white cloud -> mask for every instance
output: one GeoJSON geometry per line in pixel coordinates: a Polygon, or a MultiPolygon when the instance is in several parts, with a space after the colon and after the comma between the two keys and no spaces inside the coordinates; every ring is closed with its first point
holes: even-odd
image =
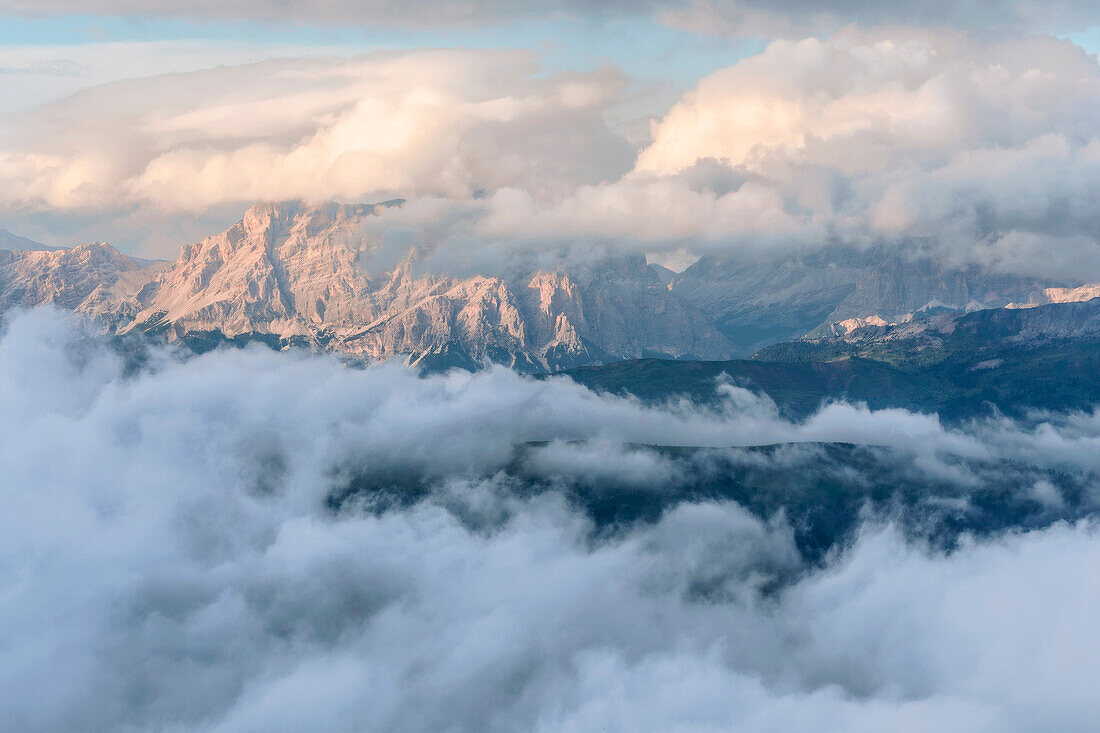
{"type": "Polygon", "coordinates": [[[778,256],[794,247],[820,247],[838,239],[856,244],[926,238],[957,264],[978,263],[1003,271],[1072,279],[1100,277],[1100,159],[1095,121],[1100,118],[1100,65],[1076,45],[1046,37],[983,41],[958,32],[848,28],[825,40],[776,41],[761,54],[706,77],[654,126],[653,142],[639,153],[634,173],[617,182],[585,188],[554,206],[532,206],[516,195],[489,224],[506,225],[511,211],[537,229],[654,240],[668,239],[671,247],[695,239],[695,247],[749,253],[777,247],[778,256]]]}
{"type": "Polygon", "coordinates": [[[832,406],[804,425],[784,424],[771,406],[738,393],[725,411],[706,413],[682,405],[658,409],[592,394],[563,380],[531,381],[504,370],[421,379],[394,364],[353,371],[330,359],[257,351],[213,353],[181,365],[156,353],[147,370],[124,379],[119,361],[58,315],[43,311],[9,320],[0,347],[0,495],[7,510],[0,515],[0,645],[0,701],[8,724],[23,729],[158,727],[212,730],[567,730],[778,729],[873,730],[965,727],[969,730],[1083,729],[1100,714],[1093,687],[1100,650],[1094,626],[1100,539],[1089,522],[968,541],[950,555],[904,541],[894,528],[873,525],[824,568],[805,567],[783,522],[762,522],[734,504],[703,502],[673,506],[659,519],[593,542],[591,523],[553,492],[523,499],[493,474],[511,460],[514,441],[558,439],[529,465],[547,476],[605,477],[592,452],[603,444],[626,482],[667,477],[662,458],[621,442],[729,443],[793,438],[892,443],[958,465],[958,457],[983,457],[994,467],[1010,453],[1032,465],[1098,472],[1100,416],[1061,417],[1033,430],[1004,421],[948,432],[932,417],[832,406]],[[441,486],[439,498],[385,511],[328,511],[323,500],[355,466],[427,477],[441,486]],[[488,523],[463,522],[464,512],[494,516],[488,523]],[[564,441],[588,436],[605,442],[574,445],[564,441]]]}
{"type": "Polygon", "coordinates": [[[907,163],[924,167],[962,150],[987,147],[1018,147],[1044,135],[1060,135],[1076,146],[1093,140],[1100,74],[1096,61],[1075,45],[1044,36],[984,42],[956,32],[927,32],[901,28],[868,30],[848,28],[825,40],[776,41],[760,54],[707,77],[663,118],[654,131],[654,143],[639,155],[638,169],[664,173],[679,171],[707,157],[758,170],[780,162],[827,166],[849,176],[898,168],[907,163]]]}
{"type": "Polygon", "coordinates": [[[708,76],[653,125],[653,140],[639,152],[606,124],[609,110],[623,99],[624,79],[614,70],[541,76],[534,55],[521,52],[417,51],[344,59],[282,60],[125,82],[88,90],[12,122],[0,160],[0,202],[15,230],[22,219],[124,212],[131,222],[148,222],[151,214],[203,213],[260,199],[421,200],[419,212],[445,210],[447,220],[418,224],[405,212],[392,212],[378,222],[380,240],[396,233],[434,247],[438,263],[504,261],[507,254],[599,248],[771,258],[834,244],[920,246],[955,264],[1076,282],[1100,280],[1100,100],[1100,65],[1079,47],[1050,37],[978,38],[961,31],[849,27],[823,40],[776,41],[762,53],[708,76]]]}
{"type": "Polygon", "coordinates": [[[145,205],[167,210],[198,210],[229,201],[378,197],[386,195],[443,194],[463,198],[510,184],[541,192],[617,176],[630,165],[629,145],[607,129],[601,113],[623,82],[611,71],[541,77],[533,56],[524,52],[427,51],[380,53],[353,59],[283,60],[117,83],[90,90],[45,108],[16,123],[13,142],[0,157],[0,173],[10,184],[2,198],[10,209],[71,209],[145,205]]]}
{"type": "Polygon", "coordinates": [[[834,244],[910,246],[916,238],[923,248],[957,266],[976,264],[996,271],[1076,281],[1100,280],[1100,143],[1095,122],[1100,116],[1100,65],[1075,45],[1048,37],[980,40],[961,32],[848,28],[826,40],[776,41],[762,53],[706,77],[653,127],[653,141],[638,153],[634,171],[622,177],[548,194],[511,186],[501,188],[454,219],[450,235],[468,255],[476,243],[498,253],[505,249],[570,247],[580,243],[657,252],[716,252],[742,258],[771,258],[834,244]]]}
{"type": "Polygon", "coordinates": [[[568,196],[551,202],[539,201],[524,191],[509,189],[498,190],[489,201],[488,215],[479,225],[479,232],[486,236],[535,239],[589,237],[607,240],[634,241],[648,245],[698,240],[738,241],[744,245],[766,247],[785,237],[805,235],[809,221],[788,211],[780,192],[751,181],[738,186],[738,190],[720,195],[712,191],[695,189],[681,177],[633,176],[610,183],[582,186],[568,196]]]}

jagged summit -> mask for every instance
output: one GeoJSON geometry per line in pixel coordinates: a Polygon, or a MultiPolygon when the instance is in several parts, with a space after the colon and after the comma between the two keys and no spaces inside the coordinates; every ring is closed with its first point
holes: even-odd
{"type": "Polygon", "coordinates": [[[227,230],[183,247],[175,261],[154,263],[124,255],[105,244],[89,243],[69,250],[0,251],[0,311],[50,302],[93,316],[113,331],[159,333],[173,339],[258,337],[268,342],[302,344],[373,360],[402,354],[418,366],[499,363],[523,370],[542,371],[642,357],[717,359],[746,354],[777,341],[843,333],[935,313],[1086,299],[1100,293],[1095,286],[1067,289],[1030,279],[951,269],[927,260],[909,260],[895,252],[824,251],[777,262],[746,264],[710,255],[678,274],[648,264],[641,254],[611,256],[575,267],[564,261],[546,269],[511,267],[507,276],[488,274],[460,277],[422,272],[427,250],[381,248],[368,224],[401,199],[375,204],[257,203],[227,230]]]}
{"type": "Polygon", "coordinates": [[[359,222],[365,217],[377,215],[386,209],[403,206],[405,200],[400,198],[371,204],[346,204],[334,202],[310,203],[298,201],[266,202],[257,202],[247,210],[238,224],[248,230],[268,227],[275,231],[303,224],[316,229],[333,226],[342,227],[354,222],[359,222]]]}
{"type": "Polygon", "coordinates": [[[241,220],[223,232],[183,247],[174,262],[147,264],[104,246],[97,260],[86,245],[63,253],[9,253],[5,262],[10,284],[2,285],[9,306],[57,301],[97,317],[113,330],[165,333],[171,340],[215,332],[226,337],[260,335],[374,359],[406,354],[412,362],[438,361],[463,365],[493,362],[535,372],[642,356],[718,358],[727,354],[727,343],[703,315],[670,293],[641,257],[621,257],[587,268],[579,278],[566,267],[522,273],[508,278],[485,275],[461,278],[419,273],[414,265],[424,253],[411,249],[395,263],[374,262],[378,243],[363,226],[369,218],[403,202],[399,199],[376,204],[259,203],[247,210],[241,220]]]}
{"type": "Polygon", "coordinates": [[[126,256],[104,242],[82,244],[70,249],[32,250],[22,251],[0,250],[0,313],[14,307],[31,307],[44,304],[51,304],[100,319],[107,326],[113,328],[126,321],[127,304],[161,265],[126,256]]]}

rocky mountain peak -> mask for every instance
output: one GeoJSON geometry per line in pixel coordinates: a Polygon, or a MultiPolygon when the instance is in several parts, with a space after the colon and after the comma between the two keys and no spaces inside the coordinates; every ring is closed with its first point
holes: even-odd
{"type": "MultiPolygon", "coordinates": [[[[280,203],[256,203],[229,229],[182,248],[176,261],[154,265],[124,256],[103,243],[91,243],[60,253],[22,253],[21,278],[42,285],[29,299],[43,303],[52,291],[69,306],[93,313],[113,330],[165,333],[172,339],[214,333],[229,337],[253,334],[378,359],[406,353],[413,362],[436,359],[453,364],[496,362],[524,369],[541,370],[648,355],[720,358],[729,352],[724,339],[700,313],[667,291],[639,256],[611,257],[500,276],[459,277],[424,273],[416,265],[424,253],[414,249],[373,271],[370,264],[377,245],[363,224],[400,200],[367,205],[280,203]],[[49,280],[80,282],[75,290],[49,280]]],[[[25,302],[27,287],[5,287],[25,302]]]]}
{"type": "Polygon", "coordinates": [[[647,270],[643,257],[624,257],[583,264],[579,281],[566,267],[535,271],[516,279],[481,275],[463,278],[420,273],[414,265],[421,253],[413,249],[383,272],[372,272],[366,264],[377,246],[361,224],[400,200],[371,205],[257,203],[234,227],[188,247],[139,297],[141,309],[130,328],[162,328],[170,324],[173,333],[219,331],[227,335],[262,333],[297,338],[371,358],[403,354],[436,354],[459,360],[494,361],[547,369],[554,364],[637,357],[649,353],[723,355],[723,339],[700,317],[688,317],[689,307],[676,301],[647,270]],[[676,320],[676,324],[655,328],[652,321],[676,320]]]}
{"type": "Polygon", "coordinates": [[[862,250],[837,246],[776,261],[746,262],[734,257],[707,255],[671,280],[670,290],[704,311],[733,345],[737,355],[747,356],[772,343],[845,330],[860,319],[877,318],[889,323],[900,323],[913,314],[943,311],[964,312],[977,309],[1003,307],[1012,302],[1027,300],[1032,293],[1057,284],[1033,278],[987,272],[977,267],[961,268],[947,265],[916,247],[880,247],[862,250]]]}
{"type": "Polygon", "coordinates": [[[152,263],[123,255],[106,243],[92,242],[61,250],[0,250],[0,308],[53,303],[95,316],[111,330],[160,332],[177,339],[212,333],[220,337],[259,336],[270,342],[294,342],[375,359],[407,354],[413,363],[434,360],[453,365],[499,362],[525,369],[543,370],[648,356],[714,359],[749,353],[763,345],[814,335],[836,336],[931,315],[993,307],[1022,307],[1096,297],[1098,285],[1070,288],[1029,279],[947,268],[935,262],[890,251],[822,251],[775,262],[751,263],[711,255],[676,275],[647,264],[641,254],[612,254],[539,266],[510,263],[507,276],[428,274],[423,266],[432,256],[420,248],[378,256],[379,246],[370,233],[369,220],[402,200],[373,204],[256,203],[229,229],[183,247],[173,263],[152,263]]]}
{"type": "Polygon", "coordinates": [[[111,325],[117,324],[121,304],[132,299],[160,265],[127,256],[105,242],[90,242],[67,249],[33,250],[22,251],[0,250],[0,313],[12,307],[30,307],[46,304],[52,304],[96,317],[111,325]]]}
{"type": "Polygon", "coordinates": [[[244,232],[251,234],[269,233],[273,236],[287,235],[296,230],[302,236],[315,236],[329,229],[340,229],[352,226],[367,217],[377,215],[387,208],[398,207],[404,204],[404,199],[396,199],[374,204],[343,204],[331,202],[309,204],[302,202],[262,202],[255,204],[247,210],[239,223],[244,232]]]}

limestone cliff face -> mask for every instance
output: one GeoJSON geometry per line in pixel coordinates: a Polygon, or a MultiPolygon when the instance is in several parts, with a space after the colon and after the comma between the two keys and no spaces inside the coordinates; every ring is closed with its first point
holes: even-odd
{"type": "Polygon", "coordinates": [[[356,264],[363,248],[354,236],[363,219],[377,211],[375,206],[320,206],[307,209],[291,205],[264,205],[252,207],[242,220],[224,232],[183,248],[177,260],[164,270],[136,296],[141,307],[134,326],[169,325],[179,334],[197,330],[219,330],[230,336],[258,332],[290,336],[308,336],[323,327],[338,327],[370,321],[380,315],[373,294],[378,284],[356,264]]]}
{"type": "Polygon", "coordinates": [[[1023,308],[1050,303],[1084,300],[1100,295],[1097,285],[1066,289],[1032,279],[953,269],[930,260],[906,258],[900,252],[833,249],[776,262],[755,264],[709,256],[679,274],[646,264],[642,256],[619,256],[592,263],[515,273],[506,278],[487,275],[460,278],[427,273],[421,264],[431,253],[417,248],[401,253],[382,251],[366,225],[393,202],[374,205],[258,204],[228,230],[183,248],[175,262],[152,263],[123,255],[104,243],[52,250],[9,234],[6,239],[29,251],[0,247],[0,311],[49,303],[97,318],[109,331],[156,331],[177,339],[211,331],[230,336],[262,334],[372,360],[407,354],[412,362],[472,365],[495,362],[526,370],[544,371],[646,356],[710,359],[749,355],[763,345],[808,336],[842,336],[871,327],[908,322],[915,315],[996,307],[1023,308]]]}
{"type": "Polygon", "coordinates": [[[989,273],[975,267],[959,269],[939,262],[930,256],[916,256],[896,249],[848,250],[834,247],[817,253],[795,256],[776,262],[750,263],[709,255],[672,279],[670,290],[708,315],[730,342],[737,355],[748,355],[760,348],[776,342],[845,331],[876,320],[886,323],[904,322],[919,312],[940,311],[964,312],[1006,306],[1015,301],[1032,301],[1042,289],[1055,284],[1032,278],[989,273]]]}
{"type": "Polygon", "coordinates": [[[1039,292],[1034,294],[1025,302],[1008,304],[1007,308],[1031,308],[1049,304],[1081,302],[1086,302],[1100,297],[1100,283],[1092,283],[1073,288],[1059,287],[1046,288],[1039,292]]]}
{"type": "Polygon", "coordinates": [[[867,323],[843,332],[827,335],[825,339],[869,348],[892,342],[908,342],[911,349],[940,348],[947,339],[966,346],[1028,348],[1048,345],[1052,342],[1100,338],[1100,298],[1081,297],[1027,307],[989,309],[970,313],[940,313],[932,316],[915,318],[903,323],[867,323]]]}
{"type": "Polygon", "coordinates": [[[136,312],[132,305],[132,298],[157,272],[159,265],[125,255],[104,243],[86,243],[70,249],[29,250],[25,251],[0,250],[0,314],[12,308],[26,308],[49,304],[97,318],[110,328],[128,323],[130,314],[136,312]]]}
{"type": "Polygon", "coordinates": [[[441,354],[475,363],[496,362],[527,370],[543,370],[652,355],[719,359],[728,355],[728,344],[703,315],[670,293],[640,257],[618,258],[586,269],[582,278],[563,269],[538,271],[508,278],[485,276],[458,278],[420,273],[417,264],[423,253],[413,249],[395,265],[376,265],[377,243],[364,233],[364,223],[391,203],[367,206],[258,204],[230,229],[184,248],[175,262],[152,265],[122,255],[105,245],[87,245],[57,252],[4,252],[0,267],[0,303],[6,307],[51,302],[95,316],[116,331],[164,331],[171,339],[213,330],[230,337],[245,334],[269,334],[371,359],[407,354],[414,360],[441,354]]]}

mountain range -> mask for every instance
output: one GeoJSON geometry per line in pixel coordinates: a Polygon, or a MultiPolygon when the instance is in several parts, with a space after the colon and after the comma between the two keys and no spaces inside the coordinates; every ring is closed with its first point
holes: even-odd
{"type": "Polygon", "coordinates": [[[787,418],[804,419],[830,400],[863,403],[874,409],[899,408],[939,414],[940,418],[954,422],[991,414],[1008,415],[1016,419],[1041,419],[1051,411],[1091,411],[1100,399],[1100,298],[1086,301],[1049,304],[1028,308],[987,309],[968,313],[944,313],[912,319],[904,324],[861,327],[845,335],[784,342],[763,349],[751,359],[714,361],[635,360],[568,370],[567,376],[595,390],[631,395],[656,404],[684,396],[698,403],[719,403],[723,383],[766,394],[787,418]]]}
{"type": "Polygon", "coordinates": [[[863,325],[905,322],[917,315],[939,312],[966,312],[1026,303],[1053,302],[1043,294],[1050,286],[1063,285],[1032,278],[992,273],[977,267],[952,267],[932,256],[907,249],[876,247],[865,250],[831,247],[809,254],[795,255],[776,262],[744,262],[729,256],[705,256],[671,280],[670,291],[704,311],[730,343],[734,356],[750,356],[770,344],[813,336],[841,333],[863,325]]]}
{"type": "Polygon", "coordinates": [[[274,346],[300,345],[370,361],[400,355],[425,370],[498,363],[527,372],[544,372],[651,357],[686,360],[721,360],[747,356],[778,342],[805,339],[893,338],[873,330],[935,329],[936,317],[989,309],[1025,309],[1100,296],[1100,286],[1053,282],[946,266],[928,256],[912,257],[897,249],[829,249],[767,263],[746,263],[730,257],[706,256],[679,274],[647,262],[642,254],[609,256],[595,264],[520,269],[511,275],[450,276],[430,273],[422,264],[430,250],[414,246],[394,258],[364,229],[370,218],[404,202],[398,200],[369,205],[257,203],[228,230],[183,247],[175,262],[151,261],[128,256],[101,242],[53,249],[3,231],[0,241],[0,312],[50,303],[92,317],[107,333],[143,333],[203,349],[224,341],[262,340],[274,346]]]}

